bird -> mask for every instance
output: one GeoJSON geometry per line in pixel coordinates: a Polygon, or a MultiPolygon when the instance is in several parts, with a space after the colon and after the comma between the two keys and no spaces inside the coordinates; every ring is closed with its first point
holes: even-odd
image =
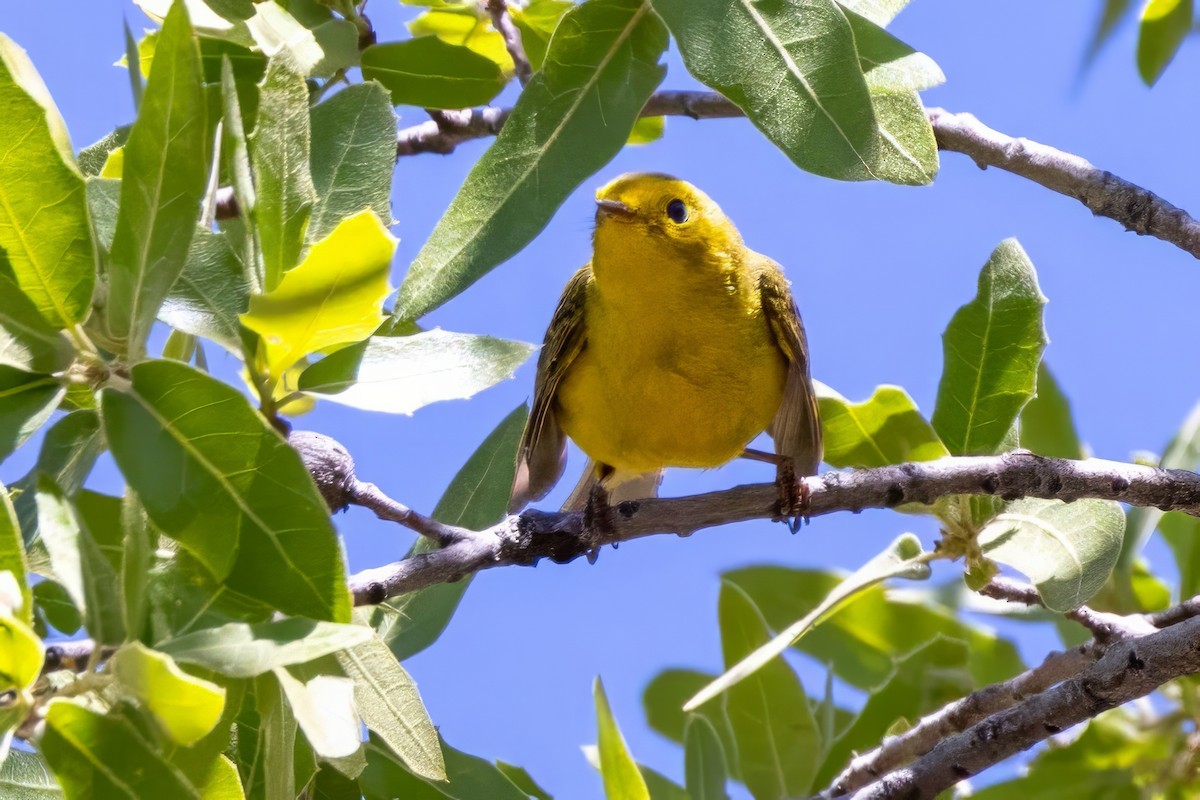
{"type": "Polygon", "coordinates": [[[586,522],[610,520],[612,506],[655,496],[665,467],[714,468],[742,456],[775,463],[780,496],[777,518],[785,518],[807,505],[807,493],[797,477],[815,475],[822,458],[822,433],[804,326],[784,271],[775,261],[747,247],[735,225],[706,193],[684,180],[661,173],[626,173],[597,190],[592,259],[569,279],[549,324],[538,361],[530,413],[519,444],[510,499],[510,514],[547,495],[565,471],[568,436],[590,460],[563,510],[584,510],[586,522]],[[749,449],[747,445],[764,430],[774,438],[774,454],[749,449]]]}

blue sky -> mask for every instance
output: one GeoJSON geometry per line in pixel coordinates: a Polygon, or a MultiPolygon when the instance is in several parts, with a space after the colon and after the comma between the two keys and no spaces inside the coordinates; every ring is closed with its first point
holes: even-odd
{"type": "MultiPolygon", "coordinates": [[[[1030,254],[1047,297],[1048,361],[1073,402],[1078,428],[1098,457],[1125,460],[1136,450],[1159,451],[1200,395],[1195,310],[1200,293],[1200,264],[1182,251],[1093,216],[1078,203],[999,170],[980,171],[966,156],[944,153],[941,174],[930,188],[838,183],[800,172],[746,121],[670,119],[663,141],[627,150],[573,195],[533,244],[424,322],[450,329],[539,342],[564,282],[589,256],[593,189],[625,170],[672,172],[699,185],[724,207],[750,245],[785,265],[807,325],[815,377],[857,401],[881,383],[900,384],[930,413],[941,368],[940,334],[955,309],[974,295],[977,272],[996,243],[1015,235],[1030,254]]],[[[650,678],[666,666],[720,667],[716,604],[721,570],[760,562],[853,569],[907,528],[930,544],[936,531],[920,520],[882,512],[819,518],[795,536],[766,521],[707,531],[685,540],[658,536],[602,553],[598,563],[495,570],[476,579],[448,631],[433,648],[406,662],[446,740],[467,752],[521,764],[559,798],[600,798],[599,780],[578,750],[595,739],[590,683],[599,673],[635,757],[674,778],[682,775],[682,753],[645,726],[639,695],[650,678]]],[[[940,63],[949,81],[924,95],[927,104],[974,113],[990,126],[1077,153],[1193,212],[1200,211],[1196,158],[1200,111],[1195,94],[1200,48],[1190,41],[1153,90],[1135,75],[1133,26],[1123,28],[1081,82],[1077,67],[1100,2],[980,4],[949,0],[913,0],[890,30],[940,63]]],[[[333,435],[354,453],[360,475],[416,509],[430,510],[452,475],[493,426],[532,392],[532,362],[512,380],[467,401],[430,406],[407,419],[323,405],[298,424],[333,435]]],[[[110,65],[122,54],[122,17],[136,29],[149,24],[132,4],[115,0],[45,0],[5,6],[0,28],[28,50],[63,113],[78,149],[132,117],[126,73],[110,65]]],[[[393,212],[401,241],[393,275],[396,284],[487,141],[449,155],[403,158],[396,168],[393,212]]],[[[355,571],[401,556],[413,537],[357,508],[336,518],[355,571]]],[[[662,492],[677,495],[772,478],[770,467],[747,462],[708,472],[669,472],[662,492]]],[[[389,0],[372,0],[368,9],[383,40],[399,37],[412,10],[389,0]]],[[[673,50],[663,88],[696,88],[673,50]]],[[[29,446],[0,470],[6,482],[20,475],[34,457],[29,446]]],[[[1040,659],[1053,639],[1039,635],[1023,647],[1027,659],[1040,659]]],[[[808,690],[821,691],[822,675],[813,664],[800,663],[808,690]]],[[[401,125],[425,119],[417,109],[401,109],[401,125]]],[[[110,466],[93,483],[116,492],[110,466]]],[[[565,484],[572,484],[583,459],[574,454],[565,484]]],[[[958,567],[942,565],[936,575],[951,580],[958,567]]],[[[1161,566],[1166,551],[1153,546],[1149,555],[1161,566]]],[[[210,347],[210,360],[233,360],[210,347]]],[[[216,365],[232,376],[234,363],[216,365]]]]}

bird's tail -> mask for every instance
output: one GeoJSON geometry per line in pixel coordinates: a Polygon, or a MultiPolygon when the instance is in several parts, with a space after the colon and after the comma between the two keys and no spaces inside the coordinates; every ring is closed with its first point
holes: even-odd
{"type": "MultiPolygon", "coordinates": [[[[625,472],[616,470],[605,481],[605,488],[609,491],[609,505],[616,505],[623,502],[657,497],[658,490],[663,474],[663,469],[645,473],[625,472]]],[[[581,477],[562,507],[562,511],[582,511],[586,506],[593,487],[600,480],[598,466],[593,460],[589,459],[581,477]]]]}

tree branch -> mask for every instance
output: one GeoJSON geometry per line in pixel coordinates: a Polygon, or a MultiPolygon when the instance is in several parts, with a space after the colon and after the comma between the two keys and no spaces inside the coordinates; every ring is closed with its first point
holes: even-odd
{"type": "MultiPolygon", "coordinates": [[[[954,457],[861,470],[842,470],[804,479],[810,494],[806,517],[871,508],[893,508],[906,503],[931,504],[946,495],[996,495],[1008,500],[1033,497],[1071,501],[1086,498],[1106,499],[1200,516],[1200,475],[1184,470],[1172,470],[1093,459],[1078,461],[1042,457],[1023,450],[993,457],[954,457]]],[[[481,532],[460,532],[454,545],[353,575],[349,582],[357,603],[365,604],[460,578],[487,568],[509,565],[532,565],[544,557],[562,564],[602,546],[667,532],[685,536],[703,528],[751,519],[776,518],[777,487],[770,483],[741,486],[718,492],[672,499],[650,499],[619,504],[614,510],[611,528],[604,530],[585,529],[581,513],[528,510],[481,532]]]]}
{"type": "Polygon", "coordinates": [[[909,766],[896,771],[853,794],[853,800],[916,800],[936,797],[941,791],[1055,734],[1125,703],[1146,695],[1170,680],[1200,671],[1200,618],[1191,617],[1156,633],[1112,645],[1099,660],[1074,677],[980,721],[964,731],[943,740],[909,766]]]}
{"type": "Polygon", "coordinates": [[[508,10],[506,0],[486,0],[485,6],[491,17],[495,30],[500,33],[504,41],[506,49],[514,64],[514,71],[522,86],[527,85],[533,73],[532,67],[525,52],[520,31],[514,23],[508,10]]]}
{"type": "Polygon", "coordinates": [[[825,800],[843,796],[867,785],[900,766],[928,753],[942,740],[1019,703],[1029,697],[1078,674],[1099,656],[1099,650],[1089,643],[1064,652],[1052,652],[1040,665],[1006,681],[983,688],[949,704],[922,719],[917,725],[899,735],[885,739],[879,747],[853,759],[849,765],[818,798],[825,800]]]}
{"type": "MultiPolygon", "coordinates": [[[[1100,170],[1081,157],[1023,138],[1014,138],[991,129],[969,114],[956,114],[935,108],[926,109],[940,149],[969,155],[981,168],[992,166],[1009,171],[1079,201],[1097,215],[1113,219],[1137,234],[1154,236],[1200,258],[1200,224],[1187,213],[1157,195],[1107,171],[1100,170]]],[[[454,124],[435,125],[428,122],[398,131],[397,156],[429,152],[447,154],[464,141],[497,134],[511,110],[490,107],[453,112],[460,116],[454,124]]],[[[663,91],[653,94],[642,112],[642,116],[686,116],[696,120],[743,116],[742,110],[717,92],[663,91]]]]}

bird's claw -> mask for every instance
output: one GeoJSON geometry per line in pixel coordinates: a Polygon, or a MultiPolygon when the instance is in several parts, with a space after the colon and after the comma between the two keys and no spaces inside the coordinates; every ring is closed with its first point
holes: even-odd
{"type": "Polygon", "coordinates": [[[776,484],[778,495],[775,519],[786,523],[791,533],[795,534],[808,519],[808,512],[810,507],[811,491],[805,482],[796,476],[793,461],[789,458],[781,458],[777,465],[776,484]]]}

